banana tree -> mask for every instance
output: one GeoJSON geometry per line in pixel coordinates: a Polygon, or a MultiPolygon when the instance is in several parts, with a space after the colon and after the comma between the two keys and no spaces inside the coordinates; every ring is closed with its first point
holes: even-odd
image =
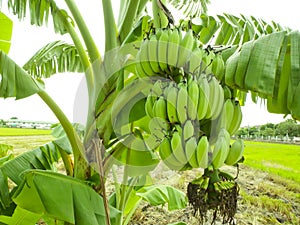
{"type": "Polygon", "coordinates": [[[190,202],[203,218],[206,211],[221,204],[222,209],[231,207],[220,212],[225,222],[233,222],[238,187],[232,176],[218,170],[223,164],[234,165],[241,161],[243,146],[242,141],[237,141],[230,147],[229,138],[239,127],[241,120],[240,104],[244,104],[245,95],[250,92],[254,101],[258,98],[266,99],[269,112],[290,114],[299,120],[299,109],[298,48],[299,34],[281,26],[274,22],[268,23],[257,18],[225,14],[213,17],[206,14],[208,1],[172,1],[152,0],[152,16],[148,14],[148,0],[121,0],[118,24],[110,0],[103,0],[102,4],[105,27],[105,53],[100,53],[74,0],[65,0],[65,8],[60,8],[54,0],[40,0],[27,2],[23,0],[8,0],[8,6],[19,19],[29,17],[32,25],[44,26],[51,15],[55,32],[71,35],[72,45],[58,40],[48,44],[39,51],[21,68],[7,55],[9,47],[0,45],[0,97],[21,99],[36,94],[46,103],[62,125],[55,128],[55,141],[13,159],[5,157],[0,171],[3,195],[0,222],[10,224],[22,221],[18,224],[35,223],[38,219],[62,221],[66,224],[127,224],[140,201],[145,200],[154,205],[168,203],[171,210],[186,207],[185,194],[171,187],[151,185],[149,174],[161,161],[173,171],[204,168],[204,175],[188,185],[188,197],[190,202]],[[43,79],[64,71],[73,72],[83,72],[86,78],[88,97],[87,121],[83,130],[73,125],[44,89],[43,79]],[[171,3],[192,18],[176,21],[168,8],[171,3]],[[114,178],[115,190],[111,197],[107,196],[106,185],[110,172],[114,178]],[[61,156],[67,176],[57,173],[53,165],[61,156]],[[8,177],[17,185],[11,192],[8,187],[8,177]],[[203,201],[208,190],[213,190],[212,195],[207,196],[212,202],[203,201]],[[121,167],[123,171],[121,183],[116,176],[121,167]],[[224,193],[232,197],[227,201],[222,201],[224,193]],[[190,194],[199,193],[205,196],[190,194]],[[61,197],[61,192],[67,193],[61,197]]]}

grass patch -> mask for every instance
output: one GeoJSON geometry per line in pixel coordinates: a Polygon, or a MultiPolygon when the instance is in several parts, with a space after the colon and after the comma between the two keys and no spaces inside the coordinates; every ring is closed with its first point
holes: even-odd
{"type": "Polygon", "coordinates": [[[48,130],[34,129],[16,128],[0,128],[0,136],[24,136],[41,135],[50,135],[52,131],[53,130],[48,130]]]}
{"type": "Polygon", "coordinates": [[[273,143],[267,143],[257,142],[245,141],[245,150],[244,154],[245,158],[245,165],[246,165],[265,171],[269,173],[278,175],[282,177],[296,181],[298,183],[300,183],[300,169],[299,165],[300,159],[300,146],[296,145],[281,144],[273,143]]]}

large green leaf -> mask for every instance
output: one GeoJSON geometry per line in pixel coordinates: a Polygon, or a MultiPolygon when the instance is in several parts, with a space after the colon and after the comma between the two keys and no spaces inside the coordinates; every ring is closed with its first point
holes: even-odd
{"type": "Polygon", "coordinates": [[[65,10],[60,10],[56,4],[56,2],[52,0],[33,0],[29,1],[25,0],[9,0],[8,3],[9,8],[12,10],[13,14],[17,15],[20,20],[23,20],[26,16],[30,16],[30,21],[32,25],[42,26],[48,23],[49,15],[51,12],[55,32],[63,34],[67,32],[63,20],[65,19],[70,21],[72,19],[68,15],[65,10]]]}
{"type": "MultiPolygon", "coordinates": [[[[26,172],[25,178],[12,198],[18,207],[32,214],[43,215],[78,225],[87,225],[85,224],[101,225],[106,223],[104,206],[102,197],[98,194],[90,187],[83,182],[74,178],[56,173],[45,171],[33,170],[26,172]]],[[[121,216],[121,212],[110,206],[111,223],[118,225],[120,224],[121,216]]],[[[16,215],[15,214],[10,218],[0,216],[0,222],[9,220],[14,221],[16,215]]],[[[32,216],[32,220],[26,224],[34,224],[37,217],[32,216]]]]}
{"type": "Polygon", "coordinates": [[[0,96],[5,98],[10,97],[16,97],[16,99],[20,99],[25,98],[39,92],[42,88],[40,83],[35,80],[23,69],[19,66],[2,51],[0,51],[0,96]]]}
{"type": "Polygon", "coordinates": [[[248,42],[242,45],[239,51],[234,53],[227,61],[226,65],[225,80],[226,85],[243,90],[257,92],[261,96],[272,96],[273,94],[274,88],[278,65],[278,61],[281,55],[281,51],[284,41],[287,37],[286,32],[282,31],[263,36],[253,41],[248,42]]]}
{"type": "Polygon", "coordinates": [[[296,119],[300,120],[300,105],[299,101],[300,83],[300,32],[296,31],[288,33],[284,31],[280,31],[259,37],[258,39],[246,43],[228,59],[226,64],[225,83],[229,86],[242,90],[251,92],[254,101],[256,101],[257,97],[266,98],[267,100],[268,111],[273,113],[290,114],[296,119]]]}
{"type": "Polygon", "coordinates": [[[20,207],[16,207],[14,211],[14,213],[12,217],[10,216],[5,216],[1,215],[0,218],[0,224],[8,224],[21,225],[36,224],[40,217],[41,219],[42,214],[31,212],[20,207]]]}
{"type": "Polygon", "coordinates": [[[274,22],[268,23],[261,19],[253,17],[247,17],[243,15],[239,16],[240,17],[229,14],[218,15],[217,17],[209,16],[203,14],[198,18],[192,21],[192,28],[199,36],[200,41],[204,44],[219,45],[228,46],[237,45],[241,46],[243,43],[254,40],[264,35],[270,34],[275,32],[284,31],[288,31],[291,29],[282,27],[277,23],[274,22]]]}
{"type": "Polygon", "coordinates": [[[11,20],[5,15],[1,12],[0,13],[0,31],[1,29],[0,36],[0,50],[1,50],[6,53],[8,53],[10,48],[11,42],[12,32],[13,24],[11,20]]]}
{"type": "Polygon", "coordinates": [[[76,48],[74,45],[65,43],[61,41],[56,41],[48,44],[42,48],[37,52],[34,55],[23,67],[27,72],[33,76],[39,78],[43,78],[41,77],[47,78],[54,74],[58,73],[67,72],[84,72],[82,64],[76,48]]]}
{"type": "Polygon", "coordinates": [[[14,182],[19,185],[23,179],[20,174],[29,169],[36,169],[51,170],[55,169],[53,165],[54,162],[57,162],[60,157],[59,150],[59,146],[51,142],[46,144],[31,151],[26,152],[18,156],[17,157],[6,162],[0,167],[0,170],[6,175],[14,182]]]}
{"type": "Polygon", "coordinates": [[[185,208],[187,205],[187,199],[186,194],[179,190],[171,186],[167,185],[156,185],[158,186],[153,186],[145,187],[141,189],[137,192],[137,195],[142,197],[145,201],[149,202],[151,205],[155,206],[159,205],[163,205],[168,202],[168,210],[176,210],[185,208]]]}

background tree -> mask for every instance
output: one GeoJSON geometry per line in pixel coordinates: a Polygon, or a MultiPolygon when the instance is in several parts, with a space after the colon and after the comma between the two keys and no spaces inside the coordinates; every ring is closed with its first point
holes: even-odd
{"type": "Polygon", "coordinates": [[[268,127],[264,128],[266,129],[260,130],[260,135],[262,135],[264,137],[273,137],[275,134],[275,130],[272,128],[268,127]]]}
{"type": "Polygon", "coordinates": [[[299,125],[297,125],[296,121],[292,120],[293,119],[289,119],[285,121],[278,124],[278,125],[275,132],[277,134],[275,135],[286,136],[293,137],[298,136],[299,132],[299,125]]]}

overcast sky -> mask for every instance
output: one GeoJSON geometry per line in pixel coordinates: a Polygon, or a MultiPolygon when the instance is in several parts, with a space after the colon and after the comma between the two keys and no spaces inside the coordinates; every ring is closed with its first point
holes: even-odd
{"type": "MultiPolygon", "coordinates": [[[[249,1],[233,0],[211,0],[209,7],[209,15],[225,13],[251,15],[265,19],[267,21],[273,20],[283,25],[298,30],[300,29],[300,17],[298,4],[297,0],[274,1],[268,0],[253,0],[249,1]]],[[[62,39],[69,40],[68,36],[55,35],[52,31],[52,27],[46,28],[38,28],[28,25],[28,23],[19,23],[10,13],[9,15],[14,21],[14,27],[11,50],[9,56],[21,66],[41,47],[51,41],[62,39]]],[[[46,80],[46,90],[64,111],[71,121],[77,121],[81,115],[82,108],[74,107],[74,101],[79,99],[75,97],[78,92],[78,88],[83,79],[83,75],[79,74],[58,74],[46,80]]],[[[15,116],[21,119],[32,120],[57,121],[55,117],[39,97],[35,95],[26,99],[16,101],[12,99],[0,100],[0,119],[6,119],[15,116]]],[[[78,5],[101,51],[103,50],[104,36],[101,5],[99,0],[89,0],[89,4],[85,1],[78,0],[78,5]]],[[[241,126],[263,124],[269,122],[277,123],[283,120],[283,115],[268,114],[264,106],[253,104],[249,99],[243,109],[244,118],[241,126]]],[[[114,7],[118,10],[118,3],[114,7]]],[[[113,3],[120,2],[112,0],[113,3]]]]}

